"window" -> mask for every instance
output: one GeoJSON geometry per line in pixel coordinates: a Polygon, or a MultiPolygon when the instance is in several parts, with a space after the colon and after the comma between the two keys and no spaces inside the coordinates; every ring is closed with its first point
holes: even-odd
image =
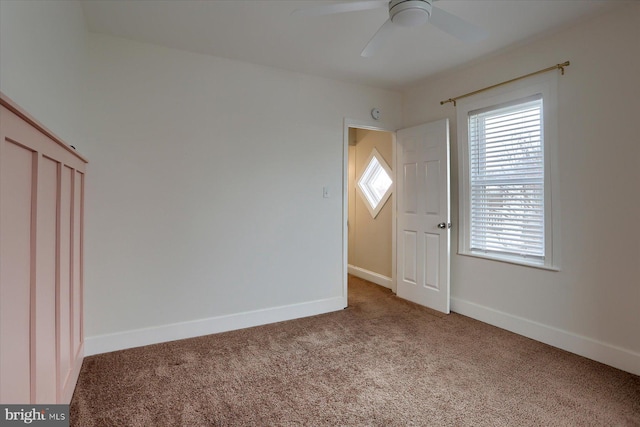
{"type": "Polygon", "coordinates": [[[549,113],[555,108],[549,87],[534,87],[524,90],[516,90],[486,99],[479,99],[459,107],[460,143],[461,196],[460,203],[460,253],[505,261],[554,269],[552,189],[551,180],[553,175],[551,158],[555,137],[547,121],[554,122],[549,113]]]}
{"type": "Polygon", "coordinates": [[[367,167],[358,181],[358,189],[360,194],[363,198],[368,209],[372,217],[376,218],[378,214],[390,196],[392,189],[392,181],[390,168],[375,148],[374,148],[367,162],[367,167]]]}
{"type": "Polygon", "coordinates": [[[544,259],[544,173],[541,117],[542,101],[539,96],[532,100],[521,100],[512,105],[469,113],[469,139],[471,211],[470,249],[482,251],[533,257],[537,259],[544,259]]]}

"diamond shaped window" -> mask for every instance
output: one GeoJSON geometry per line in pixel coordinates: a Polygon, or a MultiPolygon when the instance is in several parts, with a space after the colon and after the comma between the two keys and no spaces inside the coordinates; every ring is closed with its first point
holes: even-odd
{"type": "Polygon", "coordinates": [[[364,201],[372,217],[376,218],[382,208],[390,196],[392,191],[393,183],[391,169],[376,149],[374,148],[367,162],[367,166],[363,173],[358,181],[357,189],[364,201]]]}

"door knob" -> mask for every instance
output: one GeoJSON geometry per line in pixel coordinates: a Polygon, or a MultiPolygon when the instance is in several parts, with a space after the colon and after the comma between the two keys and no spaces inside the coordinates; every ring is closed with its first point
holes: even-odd
{"type": "Polygon", "coordinates": [[[444,229],[451,228],[451,223],[447,223],[444,222],[440,223],[436,226],[440,229],[444,229]]]}

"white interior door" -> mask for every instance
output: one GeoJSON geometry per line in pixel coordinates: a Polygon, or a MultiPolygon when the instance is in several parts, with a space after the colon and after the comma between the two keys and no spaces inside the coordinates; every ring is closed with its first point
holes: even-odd
{"type": "Polygon", "coordinates": [[[396,185],[397,205],[397,296],[445,313],[450,312],[450,234],[449,123],[447,119],[437,121],[397,131],[397,160],[396,169],[397,181],[396,185]]]}

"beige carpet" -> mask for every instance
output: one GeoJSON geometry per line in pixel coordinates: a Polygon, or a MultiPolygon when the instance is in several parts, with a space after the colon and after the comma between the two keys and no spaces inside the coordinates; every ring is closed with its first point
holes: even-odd
{"type": "Polygon", "coordinates": [[[640,377],[624,372],[456,314],[444,316],[394,297],[387,289],[351,277],[348,310],[293,321],[99,355],[85,359],[71,407],[71,426],[98,426],[640,426],[640,377]]]}

